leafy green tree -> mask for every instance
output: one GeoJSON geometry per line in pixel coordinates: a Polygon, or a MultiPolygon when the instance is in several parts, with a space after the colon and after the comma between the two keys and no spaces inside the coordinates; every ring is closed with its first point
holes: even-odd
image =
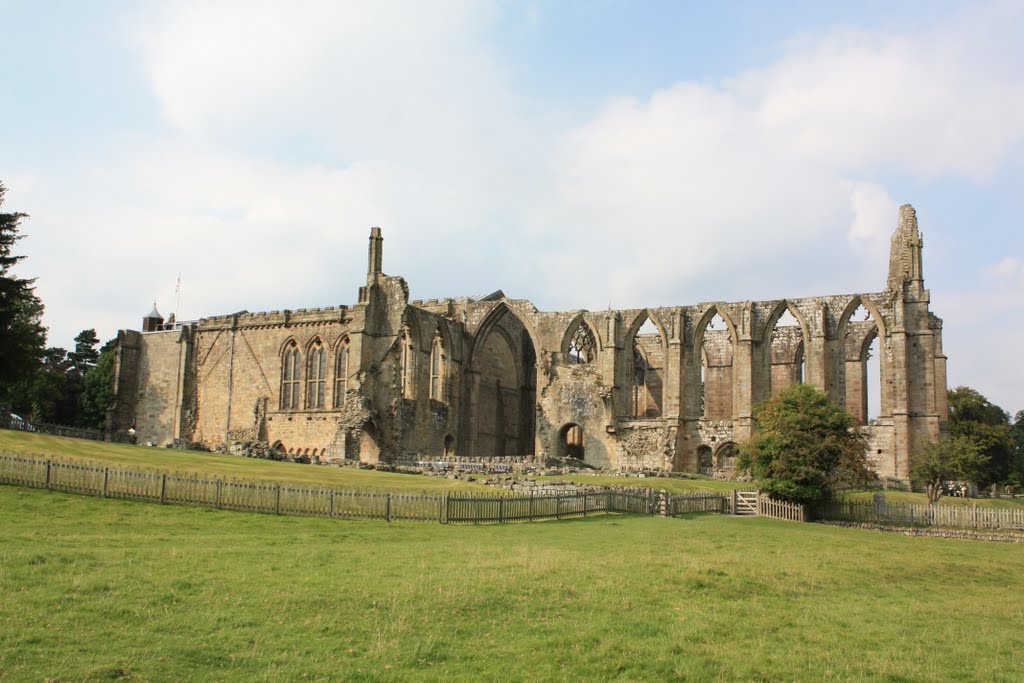
{"type": "Polygon", "coordinates": [[[849,414],[829,401],[821,391],[804,384],[796,384],[755,408],[756,428],[752,439],[740,448],[739,467],[750,471],[761,489],[777,499],[800,503],[822,502],[831,499],[838,487],[865,484],[872,476],[868,466],[865,440],[849,414]]]}
{"type": "Polygon", "coordinates": [[[925,486],[929,505],[936,504],[945,491],[945,481],[977,481],[979,476],[984,470],[989,459],[983,452],[978,442],[971,437],[960,435],[948,439],[926,442],[919,450],[911,454],[910,469],[910,478],[913,483],[925,486]]]}
{"type": "MultiPolygon", "coordinates": [[[[34,292],[34,279],[18,278],[11,270],[25,257],[12,253],[16,243],[22,236],[18,234],[19,223],[28,216],[22,213],[0,213],[0,401],[11,403],[12,389],[17,383],[29,379],[37,370],[41,361],[46,341],[46,331],[42,324],[43,305],[34,292]]],[[[0,182],[0,208],[7,189],[0,182]]]]}
{"type": "Polygon", "coordinates": [[[79,399],[80,410],[78,424],[84,427],[96,429],[104,429],[106,420],[106,414],[112,399],[114,352],[116,344],[116,338],[106,343],[99,354],[95,365],[86,371],[82,377],[82,390],[79,399]]]}
{"type": "Polygon", "coordinates": [[[974,442],[986,457],[986,465],[970,478],[981,486],[1006,482],[1014,471],[1015,457],[1009,414],[1001,408],[993,404],[976,390],[962,386],[949,391],[949,428],[951,437],[965,437],[974,442]]]}
{"type": "Polygon", "coordinates": [[[1010,431],[1011,442],[1013,447],[1013,463],[1011,473],[1006,479],[1006,483],[1019,487],[1024,486],[1024,411],[1019,411],[1015,416],[1010,431]]]}

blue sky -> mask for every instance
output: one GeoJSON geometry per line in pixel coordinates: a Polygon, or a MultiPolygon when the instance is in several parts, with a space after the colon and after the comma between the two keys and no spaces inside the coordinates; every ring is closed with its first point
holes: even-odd
{"type": "Polygon", "coordinates": [[[970,384],[1010,411],[1024,409],[1019,349],[1024,348],[1024,96],[1023,2],[702,3],[688,2],[14,2],[0,0],[0,55],[8,97],[0,111],[0,178],[9,189],[5,209],[29,212],[21,274],[37,277],[52,344],[67,345],[81,328],[96,327],[102,339],[137,323],[155,300],[165,314],[173,310],[175,280],[182,273],[182,317],[352,303],[365,269],[365,239],[371,224],[385,229],[385,270],[407,276],[415,299],[502,290],[546,310],[670,305],[881,290],[889,239],[900,203],[915,205],[925,239],[925,274],[936,313],[944,319],[950,385],[970,384]]]}

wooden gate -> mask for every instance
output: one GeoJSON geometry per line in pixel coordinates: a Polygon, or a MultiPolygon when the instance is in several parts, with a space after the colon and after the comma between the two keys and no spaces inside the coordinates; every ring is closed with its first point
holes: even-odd
{"type": "Polygon", "coordinates": [[[734,515],[758,516],[758,491],[737,491],[734,491],[734,515]]]}

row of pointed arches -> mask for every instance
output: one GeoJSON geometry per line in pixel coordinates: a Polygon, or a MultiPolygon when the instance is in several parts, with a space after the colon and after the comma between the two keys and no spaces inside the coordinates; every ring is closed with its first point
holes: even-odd
{"type": "MultiPolygon", "coordinates": [[[[835,390],[838,399],[858,422],[867,423],[889,408],[882,391],[880,353],[880,338],[885,334],[877,313],[867,301],[858,296],[849,301],[839,320],[839,334],[843,342],[838,370],[839,385],[835,390]]],[[[711,420],[728,420],[734,418],[734,364],[737,340],[736,326],[726,312],[712,305],[697,323],[694,344],[700,351],[699,394],[696,398],[698,415],[711,420]]],[[[808,327],[797,308],[790,302],[784,301],[778,304],[766,322],[754,366],[761,375],[755,401],[774,396],[787,387],[807,380],[807,357],[808,327]]],[[[664,410],[665,373],[667,365],[666,334],[649,312],[644,311],[635,320],[627,335],[630,362],[620,377],[629,387],[629,416],[636,419],[661,417],[664,410]]],[[[569,326],[563,338],[562,356],[569,364],[588,364],[597,360],[600,349],[598,336],[581,313],[569,326]]]]}

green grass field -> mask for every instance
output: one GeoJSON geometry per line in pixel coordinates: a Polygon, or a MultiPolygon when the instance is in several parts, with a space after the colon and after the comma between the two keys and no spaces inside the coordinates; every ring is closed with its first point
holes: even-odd
{"type": "Polygon", "coordinates": [[[321,485],[327,487],[387,490],[395,492],[410,491],[481,491],[490,489],[482,484],[449,480],[445,478],[363,470],[351,467],[336,467],[280,462],[205,452],[139,446],[42,435],[0,429],[0,452],[45,456],[69,460],[86,460],[113,465],[126,465],[163,471],[201,474],[209,476],[321,485]]]}
{"type": "MultiPolygon", "coordinates": [[[[188,472],[214,477],[225,477],[321,485],[326,487],[370,489],[395,492],[412,491],[436,492],[443,491],[494,491],[480,483],[454,481],[442,478],[344,468],[285,463],[211,453],[129,445],[50,436],[0,429],[0,452],[45,456],[69,460],[86,460],[114,465],[128,465],[170,472],[188,472]]],[[[663,489],[671,493],[698,491],[726,491],[750,485],[709,479],[645,478],[582,474],[535,478],[550,481],[567,481],[596,486],[622,486],[663,489]]],[[[1024,499],[969,499],[942,497],[939,504],[1009,508],[1024,506],[1024,499]]],[[[886,497],[892,503],[927,503],[924,494],[887,490],[886,497]]],[[[871,500],[872,491],[848,494],[856,499],[871,500]]]]}
{"type": "Polygon", "coordinates": [[[458,526],[280,517],[108,500],[0,485],[0,679],[5,681],[164,680],[200,681],[299,680],[394,681],[680,680],[809,681],[1020,681],[1020,653],[1024,647],[1024,550],[1018,545],[906,537],[815,525],[705,515],[682,518],[607,516],[575,521],[510,525],[458,526]]]}

